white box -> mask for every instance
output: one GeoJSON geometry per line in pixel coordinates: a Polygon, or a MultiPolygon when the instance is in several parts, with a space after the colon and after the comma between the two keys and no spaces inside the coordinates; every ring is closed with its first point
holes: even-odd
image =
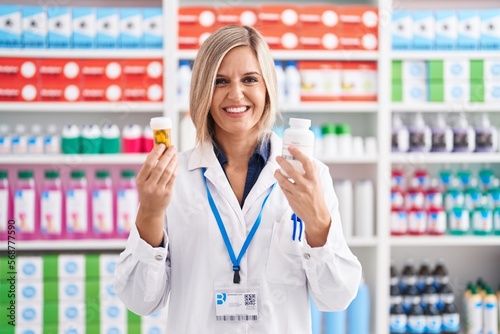
{"type": "Polygon", "coordinates": [[[94,8],[90,7],[73,7],[73,48],[82,48],[84,49],[95,48],[96,38],[96,13],[94,8]]]}
{"type": "MultiPolygon", "coordinates": [[[[87,333],[86,329],[86,325],[85,322],[80,322],[80,323],[72,321],[73,322],[61,322],[60,320],[58,326],[59,330],[59,334],[85,334],[87,333]]],[[[109,334],[107,333],[101,333],[104,334],[109,334]]]]}
{"type": "Polygon", "coordinates": [[[135,49],[140,47],[143,40],[143,18],[142,14],[143,10],[140,8],[121,8],[120,13],[120,31],[119,44],[121,48],[135,49]]]}
{"type": "Polygon", "coordinates": [[[485,102],[500,102],[500,82],[485,82],[485,102]]]}
{"type": "Polygon", "coordinates": [[[43,334],[43,324],[39,323],[41,324],[30,325],[20,324],[16,324],[15,330],[15,334],[43,334]]]}
{"type": "Polygon", "coordinates": [[[153,324],[149,323],[141,322],[141,333],[157,333],[162,334],[166,333],[166,325],[164,324],[153,324]]]}
{"type": "Polygon", "coordinates": [[[100,297],[102,301],[106,301],[117,300],[117,297],[116,292],[114,288],[114,279],[112,278],[101,278],[99,285],[100,293],[100,297]]]}
{"type": "Polygon", "coordinates": [[[13,5],[0,5],[0,47],[5,48],[17,48],[21,47],[22,21],[21,14],[21,10],[19,6],[13,5]]]}
{"type": "Polygon", "coordinates": [[[402,79],[405,83],[406,80],[426,80],[428,77],[428,69],[426,61],[416,61],[402,60],[402,79]]]}
{"type": "Polygon", "coordinates": [[[493,81],[494,82],[499,82],[500,80],[500,57],[497,59],[485,59],[483,62],[484,70],[483,68],[484,74],[484,81],[487,82],[493,81]]]}
{"type": "Polygon", "coordinates": [[[435,41],[436,49],[441,50],[451,50],[456,49],[458,37],[458,18],[456,12],[452,10],[440,10],[435,12],[435,26],[436,32],[435,41]]]}
{"type": "Polygon", "coordinates": [[[403,103],[414,102],[424,102],[428,101],[428,95],[429,88],[426,80],[404,80],[403,83],[403,103]]]}
{"type": "MultiPolygon", "coordinates": [[[[128,333],[128,329],[127,324],[117,324],[113,322],[102,322],[101,320],[101,333],[104,334],[126,334],[128,333]]],[[[163,332],[153,332],[151,333],[144,333],[147,334],[163,334],[163,332]]]]}
{"type": "Polygon", "coordinates": [[[43,302],[25,302],[27,303],[18,302],[17,307],[17,316],[16,323],[27,325],[35,325],[43,323],[43,302]]]}
{"type": "Polygon", "coordinates": [[[81,302],[85,302],[85,283],[83,279],[59,279],[59,300],[64,301],[81,302]]]}
{"type": "Polygon", "coordinates": [[[34,280],[43,281],[43,262],[42,257],[36,256],[20,256],[17,260],[17,269],[18,281],[27,280],[34,280]]]}
{"type": "Polygon", "coordinates": [[[443,69],[444,73],[443,74],[445,81],[448,79],[452,79],[469,80],[470,76],[470,62],[468,59],[446,60],[446,58],[443,62],[443,69]]]}
{"type": "Polygon", "coordinates": [[[103,254],[99,255],[100,275],[102,277],[106,277],[113,278],[116,265],[117,262],[119,258],[119,255],[103,254]]]}
{"type": "Polygon", "coordinates": [[[28,48],[46,48],[47,46],[48,23],[47,14],[44,8],[39,6],[23,6],[22,10],[23,30],[22,37],[22,41],[23,47],[28,48]]]}
{"type": "Polygon", "coordinates": [[[412,48],[413,36],[413,17],[409,11],[394,11],[392,14],[392,48],[395,50],[406,50],[412,48]]]}
{"type": "Polygon", "coordinates": [[[49,6],[47,11],[48,19],[48,48],[71,48],[71,43],[70,45],[72,34],[72,20],[71,9],[67,7],[49,6]]]}
{"type": "Polygon", "coordinates": [[[108,322],[118,324],[127,324],[127,309],[124,304],[120,300],[116,299],[117,300],[101,301],[100,308],[100,322],[108,322]]]}
{"type": "Polygon", "coordinates": [[[469,81],[462,81],[453,79],[448,81],[445,80],[444,87],[444,102],[470,102],[470,91],[471,89],[469,81]]]}
{"type": "Polygon", "coordinates": [[[481,36],[480,45],[481,49],[488,50],[500,50],[500,9],[487,9],[481,11],[481,36]]]}
{"type": "Polygon", "coordinates": [[[161,49],[163,46],[163,19],[162,8],[143,8],[143,39],[142,44],[144,48],[151,49],[161,49]]]}
{"type": "Polygon", "coordinates": [[[464,50],[475,50],[479,48],[481,35],[481,21],[480,16],[478,11],[474,10],[462,10],[458,12],[458,32],[457,49],[464,50]]]}
{"type": "Polygon", "coordinates": [[[413,11],[413,48],[420,50],[430,50],[434,48],[435,44],[435,19],[432,11],[413,11]]]}
{"type": "Polygon", "coordinates": [[[81,279],[85,278],[85,255],[59,255],[58,260],[58,275],[59,279],[77,278],[81,278],[81,279]]]}
{"type": "Polygon", "coordinates": [[[120,24],[120,20],[118,11],[114,8],[97,8],[96,15],[96,24],[97,28],[96,35],[96,40],[97,48],[116,48],[118,45],[118,39],[120,30],[119,28],[120,24]]]}
{"type": "Polygon", "coordinates": [[[78,324],[81,323],[85,323],[85,313],[86,307],[85,302],[60,301],[58,309],[59,309],[59,323],[74,323],[78,324]]]}
{"type": "Polygon", "coordinates": [[[42,281],[38,281],[18,281],[16,290],[17,297],[17,301],[21,303],[25,303],[27,304],[31,302],[43,302],[43,285],[42,281]]]}

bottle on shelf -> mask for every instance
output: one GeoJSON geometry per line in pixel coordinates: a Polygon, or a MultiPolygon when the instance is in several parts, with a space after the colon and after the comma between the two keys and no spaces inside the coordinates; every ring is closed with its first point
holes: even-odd
{"type": "Polygon", "coordinates": [[[475,132],[473,128],[469,126],[468,122],[464,113],[461,113],[453,129],[453,152],[473,152],[475,148],[475,132]]]}
{"type": "MultiPolygon", "coordinates": [[[[401,273],[400,287],[402,292],[406,294],[407,288],[407,287],[411,285],[415,285],[417,282],[417,275],[413,259],[410,258],[405,261],[405,263],[401,273]]],[[[418,295],[418,290],[417,293],[418,295]]]]}
{"type": "Polygon", "coordinates": [[[447,222],[446,215],[445,211],[441,208],[437,207],[433,207],[428,210],[427,215],[427,230],[428,234],[433,235],[445,235],[447,228],[447,222]]]}
{"type": "Polygon", "coordinates": [[[92,191],[92,200],[91,204],[92,220],[92,227],[93,236],[99,238],[111,238],[115,230],[114,226],[115,224],[114,218],[113,191],[112,181],[108,170],[97,170],[95,174],[95,182],[92,191]]]}
{"type": "Polygon", "coordinates": [[[392,121],[392,137],[391,148],[392,152],[407,152],[409,149],[409,132],[407,127],[403,123],[401,117],[397,114],[393,114],[392,121]]]}
{"type": "Polygon", "coordinates": [[[488,235],[492,234],[493,230],[493,217],[492,212],[488,204],[487,198],[482,198],[479,206],[476,207],[472,212],[472,229],[474,235],[488,235]]]}
{"type": "Polygon", "coordinates": [[[14,196],[14,219],[16,222],[16,230],[17,234],[16,238],[20,240],[30,240],[38,238],[39,228],[39,223],[37,215],[36,192],[35,181],[33,177],[33,170],[19,170],[17,184],[15,185],[14,196]]]}
{"type": "Polygon", "coordinates": [[[442,311],[442,334],[456,334],[460,333],[460,316],[454,304],[454,296],[452,292],[451,294],[441,295],[441,300],[444,304],[442,311]]]}
{"type": "Polygon", "coordinates": [[[426,125],[421,113],[416,113],[413,117],[412,122],[409,128],[409,152],[429,152],[431,148],[431,129],[426,125]]]}
{"type": "Polygon", "coordinates": [[[98,154],[102,152],[102,134],[100,129],[97,124],[89,124],[82,127],[81,138],[81,153],[86,154],[98,154]]]}
{"type": "Polygon", "coordinates": [[[177,89],[179,101],[180,106],[184,108],[189,106],[190,89],[192,72],[189,60],[180,60],[179,64],[177,82],[177,89]]]}
{"type": "Polygon", "coordinates": [[[396,285],[394,288],[391,284],[390,309],[390,334],[405,334],[407,327],[407,316],[404,310],[402,303],[402,297],[400,292],[396,285]]]}
{"type": "Polygon", "coordinates": [[[44,141],[42,133],[42,129],[41,125],[37,124],[33,124],[31,127],[31,131],[28,137],[27,152],[31,154],[40,154],[44,153],[43,148],[44,150],[44,141]]]}
{"type": "Polygon", "coordinates": [[[73,124],[68,124],[63,127],[61,137],[61,150],[63,154],[79,154],[81,151],[81,139],[80,130],[77,125],[73,124]]]}
{"type": "Polygon", "coordinates": [[[452,208],[452,209],[448,211],[448,219],[449,233],[452,235],[464,235],[469,233],[470,227],[470,214],[468,210],[461,206],[457,206],[452,208]]]}
{"type": "Polygon", "coordinates": [[[478,176],[479,182],[479,186],[482,191],[486,192],[492,187],[495,176],[493,170],[492,170],[488,168],[484,168],[479,171],[478,176]]]}
{"type": "Polygon", "coordinates": [[[12,138],[10,132],[9,126],[5,124],[0,124],[0,154],[6,154],[11,153],[11,140],[12,138]]]}
{"type": "Polygon", "coordinates": [[[491,183],[491,184],[490,188],[486,191],[486,196],[488,199],[488,203],[491,208],[495,208],[500,207],[500,179],[496,178],[494,178],[491,183]]]}
{"type": "Polygon", "coordinates": [[[451,184],[451,181],[453,177],[453,173],[448,169],[443,169],[438,172],[439,183],[439,188],[444,192],[448,189],[451,184]]]}
{"type": "Polygon", "coordinates": [[[426,317],[422,308],[420,304],[421,300],[420,296],[414,295],[411,299],[411,304],[410,308],[407,313],[408,313],[408,322],[407,327],[409,333],[425,333],[426,323],[426,317]]]}
{"type": "Polygon", "coordinates": [[[277,94],[278,106],[278,110],[282,110],[283,106],[285,105],[286,89],[286,83],[285,74],[282,61],[276,60],[275,61],[275,67],[277,83],[277,94]]]}
{"type": "Polygon", "coordinates": [[[121,173],[121,177],[117,189],[117,229],[118,237],[122,237],[127,238],[134,223],[137,212],[139,202],[137,189],[135,179],[135,171],[131,170],[123,170],[121,173]]]}
{"type": "Polygon", "coordinates": [[[66,191],[65,207],[66,215],[66,237],[72,239],[79,239],[86,238],[90,235],[89,220],[88,186],[85,171],[79,170],[72,170],[66,191]]]}
{"type": "Polygon", "coordinates": [[[426,209],[431,209],[435,208],[438,209],[442,209],[443,207],[443,200],[442,189],[440,188],[438,179],[434,178],[432,178],[430,182],[430,184],[426,191],[425,201],[425,205],[426,209]]]}
{"type": "Polygon", "coordinates": [[[354,215],[354,235],[358,237],[372,237],[374,234],[374,194],[373,183],[369,180],[356,180],[354,188],[354,208],[363,208],[363,210],[355,210],[354,215]]]}
{"type": "Polygon", "coordinates": [[[465,207],[465,197],[460,187],[458,179],[453,177],[451,181],[450,186],[444,193],[444,204],[445,210],[449,212],[454,208],[458,207],[459,208],[465,207]]]}
{"type": "Polygon", "coordinates": [[[10,189],[7,170],[0,170],[0,241],[7,241],[8,231],[8,222],[11,218],[11,202],[10,189]]]}
{"type": "Polygon", "coordinates": [[[124,126],[122,133],[122,151],[125,153],[142,153],[142,129],[140,125],[136,124],[128,124],[124,126]]]}
{"type": "Polygon", "coordinates": [[[288,61],[285,71],[286,85],[286,104],[292,106],[300,104],[301,100],[301,76],[296,61],[288,61]]]}
{"type": "Polygon", "coordinates": [[[481,191],[478,186],[478,181],[476,178],[472,177],[470,181],[470,183],[466,188],[464,192],[465,198],[465,207],[471,212],[481,204],[483,196],[481,191]]]}
{"type": "Polygon", "coordinates": [[[13,136],[11,138],[11,152],[17,154],[27,153],[28,137],[25,125],[21,124],[16,124],[15,129],[13,136]]]}
{"type": "Polygon", "coordinates": [[[153,131],[149,125],[145,125],[142,136],[142,151],[146,153],[147,153],[151,152],[154,147],[154,135],[153,131]]]}
{"type": "Polygon", "coordinates": [[[351,129],[348,123],[342,123],[336,125],[335,131],[337,139],[337,155],[343,157],[347,157],[352,155],[352,140],[351,129]]]}
{"type": "Polygon", "coordinates": [[[415,209],[423,210],[425,207],[425,189],[419,183],[418,179],[414,178],[410,181],[410,184],[406,192],[405,197],[405,205],[408,210],[415,209]]]}
{"type": "Polygon", "coordinates": [[[496,128],[491,125],[488,115],[486,113],[482,113],[476,120],[475,127],[475,152],[497,152],[498,148],[498,132],[496,128]]]}
{"type": "Polygon", "coordinates": [[[433,304],[436,308],[439,300],[439,296],[437,291],[433,283],[434,283],[433,277],[429,275],[426,279],[425,286],[422,292],[422,306],[426,308],[429,304],[433,304]]]}
{"type": "Polygon", "coordinates": [[[120,152],[120,130],[116,124],[105,124],[102,128],[102,153],[107,154],[116,154],[120,152]]]}
{"type": "Polygon", "coordinates": [[[432,133],[431,146],[431,152],[451,152],[453,149],[453,132],[451,128],[447,125],[443,114],[437,114],[433,125],[431,129],[432,133]]]}
{"type": "Polygon", "coordinates": [[[440,290],[443,286],[447,285],[449,282],[448,270],[444,263],[443,259],[439,259],[436,264],[432,272],[432,276],[434,277],[434,285],[440,294],[440,290]]]}
{"type": "Polygon", "coordinates": [[[471,284],[470,288],[464,294],[464,325],[466,333],[482,333],[483,325],[483,301],[481,296],[477,292],[477,288],[471,284]]]}
{"type": "Polygon", "coordinates": [[[421,293],[423,292],[425,288],[427,283],[427,279],[430,277],[431,273],[430,262],[428,259],[424,259],[421,264],[418,271],[417,276],[418,276],[417,287],[421,293]]]}
{"type": "Polygon", "coordinates": [[[363,278],[358,289],[358,292],[354,300],[352,301],[347,310],[347,318],[349,333],[356,334],[368,334],[370,331],[370,302],[369,289],[363,278]]]}
{"type": "Polygon", "coordinates": [[[45,136],[44,139],[44,152],[47,154],[57,154],[61,152],[61,139],[59,134],[57,131],[57,126],[54,124],[52,124],[47,127],[47,131],[45,136]]]}
{"type": "Polygon", "coordinates": [[[322,155],[324,159],[329,161],[333,160],[337,157],[338,147],[338,141],[337,136],[335,131],[336,127],[335,124],[330,123],[326,123],[322,125],[323,150],[322,155]]]}
{"type": "Polygon", "coordinates": [[[334,180],[333,185],[338,198],[339,204],[339,208],[344,236],[347,238],[351,238],[353,235],[353,193],[352,184],[350,180],[345,179],[343,180],[334,180]]]}
{"type": "Polygon", "coordinates": [[[493,234],[497,236],[500,236],[500,206],[495,206],[492,213],[493,227],[493,234]]]}
{"type": "Polygon", "coordinates": [[[439,297],[435,294],[428,295],[426,305],[424,311],[426,327],[425,333],[432,334],[440,334],[442,326],[442,319],[441,312],[437,309],[436,304],[439,297]]]}
{"type": "Polygon", "coordinates": [[[457,172],[457,177],[460,182],[460,186],[465,190],[466,188],[470,186],[471,181],[473,177],[471,171],[466,169],[462,169],[457,172]]]}
{"type": "Polygon", "coordinates": [[[44,239],[61,239],[64,230],[63,213],[63,201],[61,181],[59,177],[59,172],[56,170],[47,170],[45,173],[45,177],[42,183],[40,205],[40,217],[41,237],[44,239]]]}

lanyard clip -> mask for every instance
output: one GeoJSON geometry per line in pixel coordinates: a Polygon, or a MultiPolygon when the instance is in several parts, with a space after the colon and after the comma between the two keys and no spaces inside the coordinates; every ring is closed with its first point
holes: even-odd
{"type": "Polygon", "coordinates": [[[298,241],[301,242],[301,238],[303,229],[303,223],[301,219],[294,213],[293,212],[291,219],[292,219],[294,223],[293,230],[292,240],[295,241],[296,237],[297,222],[299,224],[299,228],[300,228],[298,236],[298,241]]]}
{"type": "Polygon", "coordinates": [[[238,265],[233,265],[233,269],[234,273],[233,282],[235,284],[239,284],[240,282],[240,274],[239,276],[240,266],[238,265]]]}

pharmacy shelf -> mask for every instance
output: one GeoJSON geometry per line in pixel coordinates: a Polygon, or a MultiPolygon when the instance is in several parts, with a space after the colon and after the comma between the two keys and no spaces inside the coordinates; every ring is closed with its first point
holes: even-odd
{"type": "Polygon", "coordinates": [[[487,246],[500,246],[500,236],[403,236],[399,237],[390,237],[390,243],[392,247],[427,247],[456,246],[460,247],[465,246],[474,246],[478,247],[487,246]]]}
{"type": "Polygon", "coordinates": [[[460,163],[500,163],[500,153],[497,152],[493,153],[420,153],[415,152],[411,153],[403,153],[391,154],[391,162],[394,164],[437,164],[460,163]]]}
{"type": "Polygon", "coordinates": [[[417,102],[413,103],[392,103],[391,106],[392,111],[397,112],[424,112],[422,113],[431,112],[500,112],[500,105],[497,103],[485,102],[487,103],[459,102],[432,102],[422,103],[417,102]]]}
{"type": "MultiPolygon", "coordinates": [[[[331,51],[309,50],[297,50],[293,51],[281,50],[271,50],[272,55],[275,60],[326,60],[349,61],[377,61],[379,58],[379,53],[376,51],[363,51],[351,50],[331,51]]],[[[197,54],[197,50],[179,50],[178,55],[179,59],[194,60],[197,54]]]]}
{"type": "Polygon", "coordinates": [[[499,51],[485,51],[477,50],[473,51],[461,50],[448,50],[450,51],[442,50],[421,51],[417,50],[407,50],[405,51],[392,51],[391,56],[392,60],[439,60],[462,59],[477,59],[498,58],[500,55],[499,51]]]}
{"type": "Polygon", "coordinates": [[[119,164],[121,165],[128,164],[132,165],[137,164],[141,164],[145,161],[147,154],[143,153],[138,154],[38,154],[0,154],[0,165],[18,165],[22,164],[37,165],[41,164],[62,165],[67,165],[71,166],[83,164],[87,165],[94,164],[98,165],[103,164],[107,165],[112,164],[119,164]]]}
{"type": "Polygon", "coordinates": [[[350,238],[346,238],[346,241],[349,247],[373,247],[377,246],[378,241],[376,237],[354,237],[350,238]]]}
{"type": "Polygon", "coordinates": [[[375,164],[379,161],[377,156],[360,156],[358,157],[338,157],[335,159],[320,159],[322,162],[328,165],[345,164],[375,164]]]}
{"type": "Polygon", "coordinates": [[[151,102],[141,102],[125,101],[123,102],[76,102],[72,103],[60,102],[55,103],[49,102],[0,102],[0,112],[86,112],[94,112],[98,113],[103,112],[111,112],[115,113],[132,112],[136,113],[147,112],[155,112],[162,113],[164,108],[163,103],[151,102]]]}
{"type": "MultiPolygon", "coordinates": [[[[376,102],[345,102],[339,101],[337,102],[333,101],[331,102],[318,102],[302,103],[298,105],[286,105],[282,107],[280,111],[283,113],[378,113],[379,104],[376,102]]],[[[190,108],[187,106],[183,106],[178,109],[182,112],[187,112],[190,108]]]]}
{"type": "Polygon", "coordinates": [[[103,58],[108,59],[159,59],[163,57],[164,50],[160,49],[0,49],[0,57],[44,58],[85,59],[99,59],[103,58]]]}
{"type": "MultiPolygon", "coordinates": [[[[15,247],[16,251],[75,251],[100,250],[114,250],[121,251],[125,249],[126,243],[125,239],[88,239],[83,240],[16,240],[15,244],[9,244],[14,247],[15,247]]],[[[0,245],[1,249],[7,249],[7,242],[1,242],[0,245]]]]}

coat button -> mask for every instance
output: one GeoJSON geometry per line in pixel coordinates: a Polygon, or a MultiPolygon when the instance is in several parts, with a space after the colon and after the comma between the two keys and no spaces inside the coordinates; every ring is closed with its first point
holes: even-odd
{"type": "Polygon", "coordinates": [[[310,258],[310,254],[308,253],[304,253],[303,256],[306,260],[309,260],[310,258]]]}
{"type": "Polygon", "coordinates": [[[156,255],[155,258],[156,260],[161,261],[163,259],[162,255],[156,255]]]}

